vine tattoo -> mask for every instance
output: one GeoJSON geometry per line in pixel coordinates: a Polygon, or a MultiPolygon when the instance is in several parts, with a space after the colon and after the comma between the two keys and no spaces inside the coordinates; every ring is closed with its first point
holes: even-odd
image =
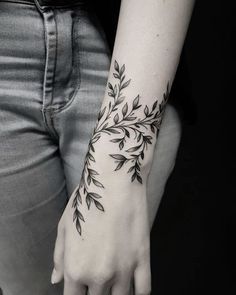
{"type": "Polygon", "coordinates": [[[96,124],[94,128],[92,137],[88,145],[88,150],[85,159],[80,183],[75,192],[72,206],[74,210],[73,221],[79,234],[82,235],[81,221],[85,222],[84,218],[79,208],[85,200],[88,211],[93,204],[99,211],[105,211],[101,202],[102,196],[92,189],[92,184],[99,189],[105,189],[104,185],[97,179],[100,174],[91,167],[96,161],[93,155],[95,151],[95,144],[104,133],[112,137],[109,141],[119,146],[120,153],[114,154],[109,154],[116,164],[114,171],[120,170],[129,165],[127,172],[131,177],[131,182],[136,181],[142,185],[142,178],[140,174],[143,159],[145,155],[145,151],[152,142],[153,136],[158,136],[164,111],[170,92],[169,81],[167,85],[166,91],[163,95],[162,101],[158,105],[158,99],[153,103],[152,107],[145,106],[143,112],[144,114],[142,119],[135,116],[135,111],[141,107],[139,94],[134,99],[130,107],[127,102],[121,105],[125,98],[124,94],[124,90],[130,85],[131,79],[127,80],[125,74],[125,63],[120,67],[117,61],[114,62],[114,71],[113,75],[116,80],[114,84],[108,83],[108,94],[111,98],[108,105],[104,106],[99,112],[96,124]],[[126,142],[132,135],[135,143],[132,147],[125,149],[126,142]],[[82,199],[81,190],[84,196],[82,199]]]}

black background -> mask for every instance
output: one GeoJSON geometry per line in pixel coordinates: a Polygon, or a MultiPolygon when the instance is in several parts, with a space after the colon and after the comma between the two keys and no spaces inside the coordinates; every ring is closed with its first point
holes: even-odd
{"type": "MultiPolygon", "coordinates": [[[[235,157],[235,110],[234,106],[235,94],[235,48],[233,42],[236,36],[233,1],[222,1],[214,0],[200,1],[196,2],[176,77],[172,88],[170,102],[177,106],[181,116],[183,132],[175,169],[168,181],[166,189],[152,232],[152,294],[163,295],[178,294],[182,295],[209,294],[219,293],[224,294],[236,294],[236,282],[235,275],[236,259],[234,253],[236,249],[236,244],[233,238],[235,234],[235,212],[236,206],[234,200],[236,194],[234,185],[236,164],[235,157]]],[[[95,5],[112,47],[120,4],[118,0],[103,0],[95,5]]]]}

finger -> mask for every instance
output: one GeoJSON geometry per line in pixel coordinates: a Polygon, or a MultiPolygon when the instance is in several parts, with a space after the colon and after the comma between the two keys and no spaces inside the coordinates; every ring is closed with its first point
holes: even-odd
{"type": "Polygon", "coordinates": [[[146,262],[141,264],[135,269],[134,276],[134,290],[135,290],[134,294],[137,295],[147,295],[151,294],[151,274],[150,263],[148,262],[146,262]]]}
{"type": "Polygon", "coordinates": [[[134,295],[134,293],[131,293],[133,280],[132,280],[131,276],[127,275],[127,276],[120,277],[113,286],[112,288],[111,295],[134,295]]]}
{"type": "Polygon", "coordinates": [[[111,294],[114,295],[133,295],[133,293],[131,293],[131,289],[130,286],[124,286],[120,284],[117,284],[113,286],[111,294]]]}
{"type": "Polygon", "coordinates": [[[107,285],[101,286],[98,285],[90,286],[88,288],[88,295],[110,295],[111,293],[111,284],[107,285]]]}
{"type": "Polygon", "coordinates": [[[110,295],[111,293],[111,288],[114,282],[114,275],[109,273],[110,274],[104,274],[103,272],[103,276],[100,272],[100,276],[97,276],[93,277],[88,286],[88,295],[110,295]]]}
{"type": "Polygon", "coordinates": [[[63,295],[86,295],[87,293],[87,287],[84,285],[79,284],[69,281],[65,280],[64,283],[64,290],[63,295]]]}
{"type": "Polygon", "coordinates": [[[65,236],[64,229],[58,227],[57,236],[55,244],[54,253],[54,268],[52,273],[51,280],[52,284],[58,283],[59,282],[63,279],[64,271],[64,248],[65,242],[64,244],[65,238],[65,236]]]}

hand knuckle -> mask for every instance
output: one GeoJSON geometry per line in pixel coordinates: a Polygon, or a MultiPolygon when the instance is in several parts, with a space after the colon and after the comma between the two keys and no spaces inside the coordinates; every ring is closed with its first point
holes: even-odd
{"type": "Polygon", "coordinates": [[[102,285],[109,281],[113,278],[113,273],[110,271],[106,270],[104,271],[100,271],[92,275],[92,279],[94,283],[98,285],[102,285]]]}
{"type": "Polygon", "coordinates": [[[77,269],[76,271],[74,267],[66,267],[64,271],[64,278],[66,281],[70,281],[77,282],[81,281],[82,277],[80,273],[79,273],[77,269]]]}

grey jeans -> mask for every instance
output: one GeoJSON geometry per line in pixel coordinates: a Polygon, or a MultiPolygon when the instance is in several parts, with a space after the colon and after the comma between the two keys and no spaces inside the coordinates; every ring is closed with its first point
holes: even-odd
{"type": "MultiPolygon", "coordinates": [[[[110,54],[103,30],[93,12],[79,1],[27,0],[0,1],[0,285],[4,295],[63,295],[62,283],[53,287],[50,283],[50,277],[53,266],[53,252],[57,225],[70,195],[80,180],[85,155],[103,98],[110,64],[110,54]]],[[[150,205],[158,207],[166,182],[173,168],[180,137],[180,126],[178,117],[174,109],[168,105],[155,150],[152,169],[148,181],[148,194],[150,205]]]]}

